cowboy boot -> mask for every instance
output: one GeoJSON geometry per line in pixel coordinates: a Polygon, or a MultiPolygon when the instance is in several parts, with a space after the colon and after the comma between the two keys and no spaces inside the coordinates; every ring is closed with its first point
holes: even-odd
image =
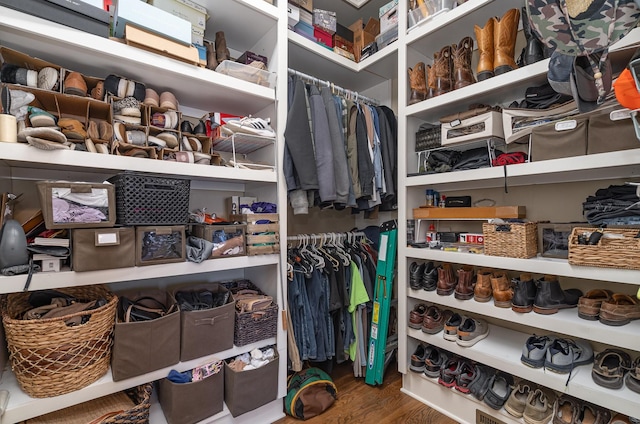
{"type": "Polygon", "coordinates": [[[494,19],[490,17],[483,29],[476,25],[474,27],[474,31],[479,52],[479,57],[476,70],[477,80],[482,81],[494,76],[494,19]]]}
{"type": "Polygon", "coordinates": [[[474,83],[476,82],[475,78],[471,69],[471,62],[473,50],[473,39],[470,37],[464,37],[457,46],[453,45],[452,57],[453,57],[453,70],[454,89],[458,89],[474,83]]]}
{"type": "Polygon", "coordinates": [[[517,68],[514,58],[514,52],[516,39],[518,28],[518,23],[520,20],[520,13],[519,9],[510,9],[500,18],[492,18],[494,21],[494,74],[499,75],[517,68]]]}
{"type": "Polygon", "coordinates": [[[434,97],[435,89],[436,89],[435,84],[435,66],[426,65],[427,85],[427,97],[425,98],[429,99],[434,97]]]}
{"type": "Polygon", "coordinates": [[[456,299],[465,300],[471,299],[474,295],[474,287],[476,283],[476,277],[472,266],[465,265],[457,271],[458,275],[458,282],[455,288],[455,293],[454,295],[456,299]]]}
{"type": "Polygon", "coordinates": [[[411,91],[408,104],[411,105],[427,99],[427,88],[425,70],[425,64],[422,62],[420,62],[415,65],[413,69],[411,68],[408,69],[410,86],[411,91]]]}
{"type": "Polygon", "coordinates": [[[482,269],[477,271],[477,278],[474,290],[474,300],[478,302],[488,302],[491,298],[492,294],[492,290],[491,279],[492,274],[491,270],[482,269]]]}
{"type": "Polygon", "coordinates": [[[521,58],[522,65],[529,65],[544,59],[544,48],[542,42],[533,34],[525,7],[521,7],[521,15],[523,27],[523,32],[526,39],[526,45],[522,51],[521,58]]]}
{"type": "Polygon", "coordinates": [[[435,89],[433,93],[434,97],[448,92],[452,90],[452,58],[451,56],[452,46],[449,45],[444,47],[438,52],[434,53],[434,65],[435,69],[434,74],[435,74],[434,83],[435,89]]]}
{"type": "Polygon", "coordinates": [[[509,280],[504,272],[496,272],[491,278],[491,284],[493,293],[494,301],[494,306],[506,308],[510,308],[513,294],[509,280]]]}
{"type": "Polygon", "coordinates": [[[225,35],[223,31],[218,31],[215,35],[215,39],[216,59],[218,63],[220,63],[225,60],[230,60],[230,52],[227,47],[226,42],[225,35]]]}
{"type": "Polygon", "coordinates": [[[456,279],[455,274],[452,267],[450,263],[443,263],[438,269],[438,278],[437,287],[436,291],[438,295],[451,295],[453,292],[457,283],[456,279]]]}

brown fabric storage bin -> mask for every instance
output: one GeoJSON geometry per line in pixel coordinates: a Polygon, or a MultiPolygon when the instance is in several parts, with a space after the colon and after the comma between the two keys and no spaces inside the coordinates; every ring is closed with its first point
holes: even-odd
{"type": "Polygon", "coordinates": [[[276,350],[274,359],[267,364],[257,369],[242,371],[235,371],[225,363],[224,384],[224,400],[233,417],[236,417],[242,414],[260,407],[276,399],[278,390],[278,378],[279,356],[276,350]]]}
{"type": "Polygon", "coordinates": [[[609,113],[610,109],[604,113],[600,113],[589,118],[588,127],[587,154],[594,154],[640,148],[640,142],[636,136],[632,120],[630,117],[624,119],[612,120],[609,113]]]}
{"type": "Polygon", "coordinates": [[[186,261],[186,251],[185,228],[182,224],[175,226],[154,226],[136,227],[136,246],[135,265],[138,266],[180,262],[186,261]]]}
{"type": "Polygon", "coordinates": [[[135,264],[135,233],[134,228],[124,228],[94,229],[80,229],[72,230],[71,234],[72,246],[72,263],[74,271],[88,271],[109,269],[127,267],[133,267],[135,264]]]}
{"type": "Polygon", "coordinates": [[[587,139],[588,121],[585,117],[584,118],[569,119],[536,127],[532,130],[531,137],[531,158],[533,162],[552,159],[585,155],[587,154],[587,139]]]}
{"type": "MultiPolygon", "coordinates": [[[[119,307],[118,309],[119,315],[116,321],[114,333],[114,344],[112,350],[111,367],[114,381],[118,381],[143,374],[176,364],[180,361],[180,313],[175,305],[172,313],[153,320],[132,322],[123,322],[119,307]]],[[[176,302],[168,292],[157,289],[144,289],[140,290],[130,290],[117,293],[121,302],[124,297],[134,302],[146,297],[155,299],[169,310],[176,302]]]]}
{"type": "MultiPolygon", "coordinates": [[[[231,294],[227,303],[223,306],[206,310],[188,311],[181,310],[180,361],[187,361],[233,348],[234,337],[235,303],[231,294]]],[[[203,283],[201,284],[182,286],[173,290],[172,294],[175,300],[178,291],[193,291],[205,290],[215,293],[221,293],[229,290],[217,283],[203,283]]]]}
{"type": "Polygon", "coordinates": [[[41,207],[47,229],[86,228],[113,227],[116,221],[115,198],[115,191],[113,186],[109,184],[77,183],[62,181],[40,181],[36,183],[41,207]],[[62,213],[54,214],[53,202],[67,202],[69,212],[74,209],[80,212],[87,208],[98,209],[91,206],[92,196],[101,196],[107,201],[107,205],[99,210],[102,214],[99,218],[97,213],[90,215],[85,213],[62,213]],[[63,194],[68,191],[71,203],[66,201],[63,194]],[[88,203],[82,203],[83,198],[88,203]],[[88,216],[91,221],[85,221],[88,216]]]}
{"type": "Polygon", "coordinates": [[[224,388],[224,365],[220,371],[202,380],[188,383],[175,383],[166,378],[159,380],[158,385],[158,398],[168,424],[191,424],[199,422],[218,413],[223,410],[224,388]]]}

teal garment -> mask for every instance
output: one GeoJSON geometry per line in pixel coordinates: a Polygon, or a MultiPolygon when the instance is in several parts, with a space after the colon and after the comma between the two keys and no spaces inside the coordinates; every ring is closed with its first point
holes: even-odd
{"type": "MultiPolygon", "coordinates": [[[[357,306],[365,303],[370,300],[363,282],[360,271],[354,262],[351,260],[351,269],[352,273],[351,290],[350,302],[348,310],[351,314],[354,329],[357,329],[356,314],[357,306]]],[[[355,359],[357,347],[359,342],[358,337],[358,331],[353,331],[356,334],[355,341],[350,344],[349,349],[349,356],[352,361],[355,359]]]]}

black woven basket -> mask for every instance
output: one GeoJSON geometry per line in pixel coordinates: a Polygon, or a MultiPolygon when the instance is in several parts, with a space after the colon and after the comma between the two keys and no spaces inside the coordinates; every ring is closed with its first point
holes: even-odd
{"type": "Polygon", "coordinates": [[[421,128],[416,134],[415,151],[418,152],[436,148],[441,147],[441,126],[433,126],[429,128],[421,128]]]}
{"type": "MultiPolygon", "coordinates": [[[[275,303],[267,308],[256,311],[249,311],[241,313],[236,310],[234,333],[234,346],[242,346],[253,343],[276,336],[277,332],[278,311],[279,311],[278,305],[275,303]]],[[[242,290],[248,289],[257,291],[262,294],[264,293],[256,286],[247,279],[224,282],[219,283],[230,290],[233,295],[242,290]]]]}
{"type": "Polygon", "coordinates": [[[190,189],[190,180],[127,172],[119,174],[107,180],[115,185],[117,223],[121,225],[178,225],[188,223],[188,213],[190,189]]]}

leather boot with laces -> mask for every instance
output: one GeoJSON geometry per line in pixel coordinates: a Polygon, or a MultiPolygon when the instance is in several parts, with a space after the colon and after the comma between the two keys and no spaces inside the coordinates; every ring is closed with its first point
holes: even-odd
{"type": "Polygon", "coordinates": [[[456,279],[455,274],[452,267],[450,263],[443,263],[438,269],[438,274],[437,291],[436,289],[438,295],[451,295],[453,292],[457,283],[456,279]]]}
{"type": "Polygon", "coordinates": [[[531,274],[527,273],[522,273],[519,278],[513,278],[511,282],[513,287],[513,297],[511,303],[512,310],[516,312],[525,313],[532,311],[537,291],[535,282],[533,279],[531,274]]]}
{"type": "Polygon", "coordinates": [[[474,43],[472,38],[467,36],[460,40],[459,44],[452,46],[453,70],[454,89],[458,89],[472,84],[476,82],[475,78],[471,69],[471,62],[473,51],[474,43]]]}
{"type": "Polygon", "coordinates": [[[410,88],[410,94],[408,104],[411,105],[427,99],[427,85],[426,78],[425,65],[423,62],[419,62],[412,68],[408,69],[410,88]]]}
{"type": "Polygon", "coordinates": [[[491,270],[481,269],[483,270],[478,270],[477,275],[476,284],[474,290],[474,300],[478,302],[487,302],[492,298],[492,293],[491,278],[492,274],[491,270]]]}
{"type": "Polygon", "coordinates": [[[458,282],[455,288],[455,293],[454,295],[456,299],[465,300],[471,299],[474,295],[474,289],[476,282],[476,277],[472,266],[465,265],[457,271],[458,277],[458,282]]]}
{"type": "Polygon", "coordinates": [[[496,272],[491,278],[491,282],[494,300],[494,305],[498,307],[508,308],[511,307],[511,302],[513,295],[511,285],[504,272],[496,272]]]}
{"type": "Polygon", "coordinates": [[[453,90],[452,75],[453,68],[452,55],[452,50],[450,45],[444,47],[438,52],[434,53],[434,64],[435,70],[434,72],[435,76],[434,80],[435,90],[433,94],[435,97],[453,90]]]}
{"type": "Polygon", "coordinates": [[[425,263],[418,264],[417,262],[412,262],[409,269],[409,284],[410,288],[414,290],[418,290],[422,287],[421,284],[422,278],[425,268],[425,263]]]}
{"type": "Polygon", "coordinates": [[[434,266],[433,262],[429,262],[426,266],[422,275],[421,283],[422,289],[428,291],[432,291],[436,290],[437,286],[438,278],[438,268],[434,266]]]}

